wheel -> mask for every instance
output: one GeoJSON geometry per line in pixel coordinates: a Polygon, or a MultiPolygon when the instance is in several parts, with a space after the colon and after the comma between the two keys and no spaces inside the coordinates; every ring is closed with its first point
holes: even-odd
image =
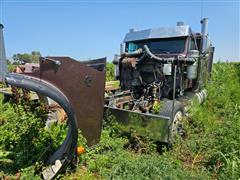
{"type": "Polygon", "coordinates": [[[170,117],[168,133],[168,147],[170,147],[171,148],[176,140],[177,137],[183,137],[184,134],[184,130],[182,122],[184,115],[184,106],[179,101],[175,101],[174,105],[173,116],[173,121],[172,118],[172,109],[173,101],[171,100],[167,100],[169,101],[166,101],[160,111],[160,115],[170,117]]]}
{"type": "Polygon", "coordinates": [[[174,115],[173,121],[171,122],[170,129],[170,133],[171,133],[170,137],[174,140],[176,136],[178,136],[182,137],[183,135],[183,128],[182,124],[183,116],[183,111],[180,109],[178,109],[174,115]]]}

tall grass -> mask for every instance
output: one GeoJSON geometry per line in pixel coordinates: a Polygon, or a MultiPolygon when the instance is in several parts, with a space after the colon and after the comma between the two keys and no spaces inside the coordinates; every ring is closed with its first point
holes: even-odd
{"type": "Polygon", "coordinates": [[[207,85],[208,97],[206,102],[201,106],[193,106],[191,109],[191,115],[187,123],[187,139],[172,152],[178,154],[180,158],[186,165],[189,169],[199,169],[207,171],[211,174],[211,178],[224,179],[236,179],[240,178],[240,99],[240,70],[238,64],[224,63],[218,63],[214,65],[211,82],[207,85]]]}
{"type": "MultiPolygon", "coordinates": [[[[184,140],[180,140],[171,151],[166,151],[162,154],[158,153],[156,145],[151,140],[138,138],[133,134],[124,134],[117,129],[111,116],[108,116],[105,122],[100,143],[96,146],[92,148],[85,147],[87,152],[79,156],[79,166],[76,172],[60,175],[59,178],[66,179],[172,179],[240,179],[240,64],[226,63],[218,63],[213,65],[213,71],[211,79],[206,88],[208,92],[208,97],[202,106],[192,105],[189,114],[185,122],[186,135],[184,140]],[[144,151],[138,151],[128,144],[134,143],[136,147],[144,149],[144,151]]],[[[22,178],[36,177],[35,170],[37,166],[31,166],[32,161],[39,156],[38,152],[49,140],[58,142],[58,137],[53,134],[49,137],[43,130],[44,124],[35,113],[31,114],[22,113],[23,116],[19,116],[9,104],[0,105],[0,137],[0,153],[1,159],[9,159],[13,162],[18,162],[12,171],[8,171],[0,164],[0,178],[2,173],[15,175],[17,169],[25,168],[21,174],[22,178]],[[22,157],[21,154],[30,146],[37,149],[33,152],[29,151],[29,158],[22,157]],[[32,134],[35,133],[36,138],[21,138],[32,134]],[[43,129],[38,132],[37,128],[43,129]],[[35,143],[36,139],[38,143],[35,143]]],[[[113,76],[113,71],[108,73],[109,79],[113,76]]],[[[61,128],[55,132],[61,135],[61,128]]]]}

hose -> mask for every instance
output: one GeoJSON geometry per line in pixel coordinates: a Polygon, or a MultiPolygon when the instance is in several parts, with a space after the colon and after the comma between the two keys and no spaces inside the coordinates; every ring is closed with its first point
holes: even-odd
{"type": "Polygon", "coordinates": [[[6,75],[5,80],[10,85],[36,92],[49,97],[58,103],[64,110],[67,115],[68,119],[68,132],[66,137],[63,143],[57,151],[56,151],[49,157],[48,162],[51,166],[45,168],[42,173],[44,179],[52,179],[62,170],[77,158],[76,150],[77,144],[78,133],[77,124],[77,120],[73,109],[69,101],[65,95],[57,88],[53,85],[47,82],[37,78],[21,74],[11,73],[6,75]]]}
{"type": "Polygon", "coordinates": [[[141,48],[137,49],[136,51],[132,52],[126,52],[121,55],[122,58],[127,57],[136,57],[140,56],[143,52],[143,49],[141,48]]]}
{"type": "Polygon", "coordinates": [[[170,60],[166,60],[163,58],[161,58],[153,54],[150,50],[147,45],[144,45],[143,47],[147,55],[151,57],[150,58],[155,60],[168,63],[169,61],[170,60]]]}

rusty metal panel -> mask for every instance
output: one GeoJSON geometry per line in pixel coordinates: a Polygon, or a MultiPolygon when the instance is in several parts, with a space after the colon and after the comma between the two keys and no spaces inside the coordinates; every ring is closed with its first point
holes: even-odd
{"type": "Polygon", "coordinates": [[[42,58],[40,62],[40,71],[32,73],[24,73],[31,76],[37,77],[52,84],[61,90],[62,93],[66,95],[70,102],[74,110],[77,120],[78,127],[82,132],[90,146],[95,144],[99,142],[101,133],[104,104],[105,75],[105,68],[106,58],[98,59],[93,61],[81,62],[75,60],[69,57],[49,57],[45,58],[42,58]]]}

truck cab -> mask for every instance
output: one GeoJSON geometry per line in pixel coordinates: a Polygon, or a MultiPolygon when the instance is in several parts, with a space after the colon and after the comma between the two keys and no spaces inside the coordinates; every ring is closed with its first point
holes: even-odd
{"type": "MultiPolygon", "coordinates": [[[[214,49],[211,45],[208,34],[194,33],[188,25],[184,25],[182,22],[178,22],[176,27],[168,28],[164,28],[150,29],[139,31],[132,29],[126,35],[123,42],[119,58],[114,60],[114,64],[116,65],[116,78],[120,80],[120,85],[123,90],[131,90],[137,97],[141,96],[145,87],[154,83],[159,86],[158,91],[161,97],[159,98],[167,98],[171,99],[173,94],[173,68],[175,64],[177,66],[176,85],[176,96],[182,96],[186,90],[199,91],[204,88],[206,80],[210,73],[214,49]]],[[[204,19],[202,23],[206,32],[207,19],[204,19]]]]}
{"type": "Polygon", "coordinates": [[[185,112],[185,108],[190,101],[196,97],[201,104],[206,96],[206,92],[204,88],[210,75],[213,60],[214,48],[211,43],[208,33],[208,18],[201,19],[201,32],[196,33],[187,25],[179,21],[175,27],[163,27],[154,29],[140,30],[131,29],[126,35],[120,47],[120,54],[115,56],[113,63],[115,64],[115,76],[120,82],[120,90],[112,93],[106,99],[106,106],[116,117],[119,122],[129,129],[134,129],[141,135],[145,135],[154,139],[167,143],[172,142],[173,134],[182,134],[182,126],[180,121],[185,112]]]}

